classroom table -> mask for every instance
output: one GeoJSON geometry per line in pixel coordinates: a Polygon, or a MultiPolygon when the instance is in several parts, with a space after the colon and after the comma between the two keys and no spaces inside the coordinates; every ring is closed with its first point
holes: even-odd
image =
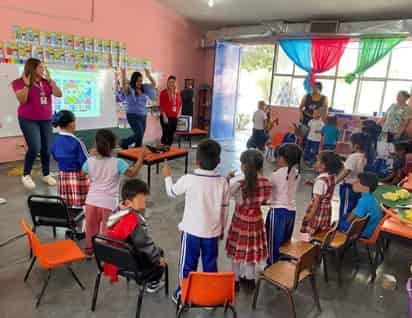
{"type": "Polygon", "coordinates": [[[193,130],[187,131],[180,131],[176,132],[176,134],[178,138],[178,146],[180,149],[181,145],[181,141],[184,137],[188,138],[189,142],[189,148],[193,147],[192,146],[192,137],[195,136],[206,136],[208,135],[208,131],[196,128],[191,129],[193,130]]]}
{"type": "Polygon", "coordinates": [[[407,223],[400,220],[394,217],[391,217],[383,223],[381,231],[381,237],[384,239],[390,240],[394,239],[410,245],[412,244],[412,224],[407,223]]]}
{"type": "MultiPolygon", "coordinates": [[[[172,160],[180,158],[185,158],[185,174],[188,170],[188,152],[187,150],[174,147],[170,147],[169,151],[162,153],[151,153],[145,156],[144,159],[143,164],[147,166],[148,170],[147,171],[147,182],[149,189],[151,185],[151,166],[156,164],[157,169],[157,173],[159,173],[159,163],[163,162],[166,160],[172,160]]],[[[123,150],[118,152],[118,157],[123,158],[129,160],[136,161],[138,158],[140,153],[145,150],[143,146],[138,148],[134,148],[123,150]]]]}

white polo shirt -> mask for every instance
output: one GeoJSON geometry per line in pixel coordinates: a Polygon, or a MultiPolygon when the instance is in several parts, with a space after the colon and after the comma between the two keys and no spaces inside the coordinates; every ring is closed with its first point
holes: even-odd
{"type": "Polygon", "coordinates": [[[358,180],[358,175],[363,172],[367,162],[366,156],[362,153],[355,152],[350,155],[349,155],[344,164],[344,169],[346,170],[350,170],[351,172],[344,180],[345,183],[352,184],[356,183],[358,180]]]}
{"type": "Polygon", "coordinates": [[[178,226],[179,230],[201,238],[213,238],[221,236],[223,234],[227,218],[227,210],[229,203],[230,195],[229,186],[226,178],[219,175],[214,171],[197,169],[191,174],[183,175],[174,185],[171,177],[165,178],[166,191],[169,197],[174,198],[185,193],[185,204],[183,218],[178,226]]]}
{"type": "Polygon", "coordinates": [[[272,194],[271,207],[276,208],[283,208],[292,211],[296,211],[296,194],[299,183],[301,178],[297,169],[296,168],[292,168],[288,176],[287,172],[289,167],[282,167],[271,174],[270,180],[272,184],[272,194]]]}
{"type": "Polygon", "coordinates": [[[321,130],[324,125],[323,121],[320,119],[313,119],[309,121],[308,125],[310,129],[309,132],[308,136],[308,140],[314,141],[316,142],[320,142],[321,138],[321,130]]]}
{"type": "Polygon", "coordinates": [[[259,109],[253,113],[253,128],[257,130],[264,130],[265,128],[265,121],[267,120],[267,116],[265,112],[259,109]]]}

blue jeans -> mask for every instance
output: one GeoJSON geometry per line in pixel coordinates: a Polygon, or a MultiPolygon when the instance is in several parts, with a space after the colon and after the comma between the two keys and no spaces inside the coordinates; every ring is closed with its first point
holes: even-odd
{"type": "Polygon", "coordinates": [[[252,135],[247,142],[247,148],[253,148],[264,149],[265,144],[268,139],[268,137],[265,131],[266,130],[263,130],[253,129],[252,135]]]}
{"type": "Polygon", "coordinates": [[[19,117],[19,124],[24,136],[28,149],[28,150],[25,156],[24,169],[24,176],[28,175],[30,174],[35,160],[38,154],[40,153],[42,166],[43,175],[45,176],[49,175],[50,169],[50,150],[52,139],[52,126],[51,121],[41,121],[31,120],[19,117]]]}
{"type": "Polygon", "coordinates": [[[130,126],[133,131],[134,134],[126,138],[121,141],[121,146],[123,149],[127,149],[131,144],[135,143],[135,147],[141,147],[142,145],[143,138],[146,127],[146,120],[147,116],[145,115],[141,115],[129,113],[127,115],[127,119],[130,126]]]}
{"type": "Polygon", "coordinates": [[[319,150],[319,148],[320,142],[314,141],[308,139],[306,142],[303,156],[305,161],[311,164],[315,163],[319,150]]]}

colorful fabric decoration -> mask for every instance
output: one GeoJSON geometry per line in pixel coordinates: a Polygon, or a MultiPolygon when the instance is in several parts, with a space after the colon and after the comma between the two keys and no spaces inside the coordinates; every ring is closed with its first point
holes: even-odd
{"type": "Polygon", "coordinates": [[[357,66],[355,70],[351,73],[345,76],[346,83],[351,84],[355,80],[357,76],[361,75],[371,67],[381,60],[398,44],[406,38],[406,36],[399,36],[395,37],[369,37],[361,38],[360,43],[360,51],[358,57],[357,66]]]}
{"type": "Polygon", "coordinates": [[[339,61],[349,41],[349,37],[341,37],[337,38],[313,39],[310,40],[306,39],[294,39],[280,40],[279,43],[287,56],[299,67],[308,73],[308,76],[305,80],[304,85],[307,92],[310,92],[316,80],[316,74],[325,72],[334,67],[339,61]]]}

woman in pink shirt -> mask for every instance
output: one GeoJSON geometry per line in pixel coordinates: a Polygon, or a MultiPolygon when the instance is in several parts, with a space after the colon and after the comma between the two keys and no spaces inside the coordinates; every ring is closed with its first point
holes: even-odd
{"type": "Polygon", "coordinates": [[[48,186],[56,186],[56,180],[50,176],[50,149],[52,138],[52,126],[51,122],[52,116],[52,96],[61,97],[62,93],[60,89],[50,77],[48,70],[42,64],[39,59],[31,58],[26,61],[22,77],[17,79],[12,82],[12,86],[19,103],[18,112],[18,120],[28,148],[25,158],[24,169],[22,180],[23,185],[28,189],[32,190],[36,187],[30,175],[34,161],[40,152],[43,174],[43,180],[48,186]]]}

